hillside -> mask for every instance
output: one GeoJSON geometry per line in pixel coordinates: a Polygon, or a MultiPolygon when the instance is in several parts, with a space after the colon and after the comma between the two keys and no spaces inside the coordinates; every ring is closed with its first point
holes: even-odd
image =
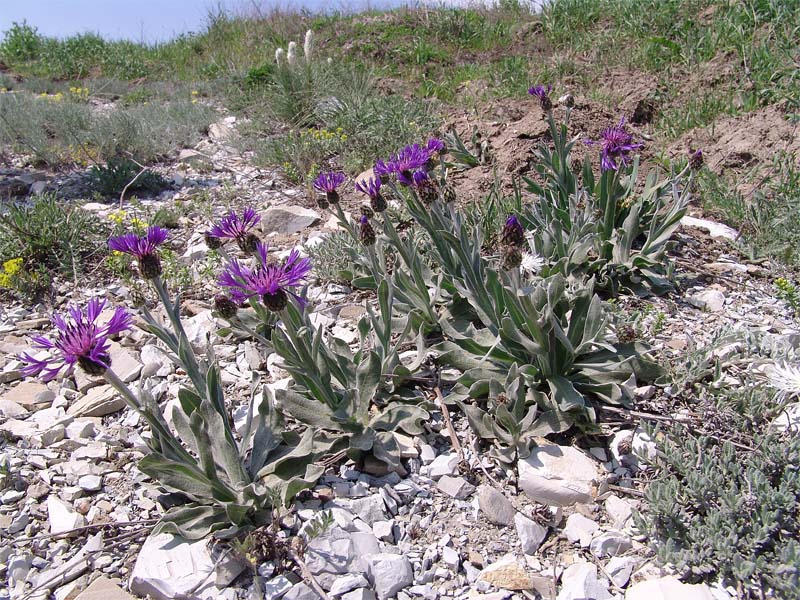
{"type": "Polygon", "coordinates": [[[800,585],[799,348],[800,114],[800,2],[697,0],[554,0],[538,15],[508,0],[491,9],[420,8],[346,15],[212,13],[206,30],[151,47],[86,35],[54,40],[16,23],[0,42],[0,559],[10,598],[90,598],[102,593],[159,598],[376,599],[792,598],[800,585]]]}

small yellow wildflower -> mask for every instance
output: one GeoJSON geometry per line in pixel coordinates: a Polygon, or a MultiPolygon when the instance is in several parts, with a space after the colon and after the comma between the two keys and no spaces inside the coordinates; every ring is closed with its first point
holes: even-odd
{"type": "Polygon", "coordinates": [[[135,217],[131,219],[130,223],[133,228],[139,230],[143,230],[147,228],[147,223],[144,221],[138,218],[135,217]]]}
{"type": "Polygon", "coordinates": [[[21,271],[23,260],[22,258],[14,258],[3,263],[2,273],[0,273],[0,288],[8,288],[12,287],[12,278],[21,271]]]}

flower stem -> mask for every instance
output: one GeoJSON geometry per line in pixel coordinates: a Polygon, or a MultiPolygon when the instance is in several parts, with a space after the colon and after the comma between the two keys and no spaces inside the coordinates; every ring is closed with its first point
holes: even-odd
{"type": "Polygon", "coordinates": [[[360,241],[358,236],[354,228],[348,220],[339,202],[335,202],[334,205],[336,214],[340,224],[343,228],[347,230],[352,237],[356,242],[360,241]]]}

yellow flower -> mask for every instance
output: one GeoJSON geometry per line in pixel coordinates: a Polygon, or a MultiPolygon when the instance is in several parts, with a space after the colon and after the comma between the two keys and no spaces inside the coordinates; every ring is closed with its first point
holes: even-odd
{"type": "Polygon", "coordinates": [[[143,229],[147,228],[147,223],[138,218],[134,217],[130,222],[131,226],[135,229],[143,229]]]}
{"type": "Polygon", "coordinates": [[[117,225],[121,225],[124,221],[126,216],[126,211],[121,210],[110,213],[108,216],[109,219],[117,225]]]}
{"type": "Polygon", "coordinates": [[[15,258],[7,261],[3,264],[3,269],[6,275],[11,276],[16,275],[21,270],[23,262],[23,258],[15,258]]]}

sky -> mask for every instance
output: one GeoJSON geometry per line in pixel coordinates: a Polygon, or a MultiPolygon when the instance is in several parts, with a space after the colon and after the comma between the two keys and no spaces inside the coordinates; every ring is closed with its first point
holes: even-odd
{"type": "Polygon", "coordinates": [[[93,32],[112,39],[127,39],[149,43],[167,40],[178,34],[191,31],[203,31],[209,12],[221,7],[236,13],[242,11],[251,13],[255,9],[277,5],[298,10],[305,8],[314,12],[327,10],[356,11],[368,8],[386,8],[408,4],[408,0],[212,0],[0,0],[0,31],[6,31],[12,23],[25,21],[47,36],[63,37],[78,33],[93,32]]]}

